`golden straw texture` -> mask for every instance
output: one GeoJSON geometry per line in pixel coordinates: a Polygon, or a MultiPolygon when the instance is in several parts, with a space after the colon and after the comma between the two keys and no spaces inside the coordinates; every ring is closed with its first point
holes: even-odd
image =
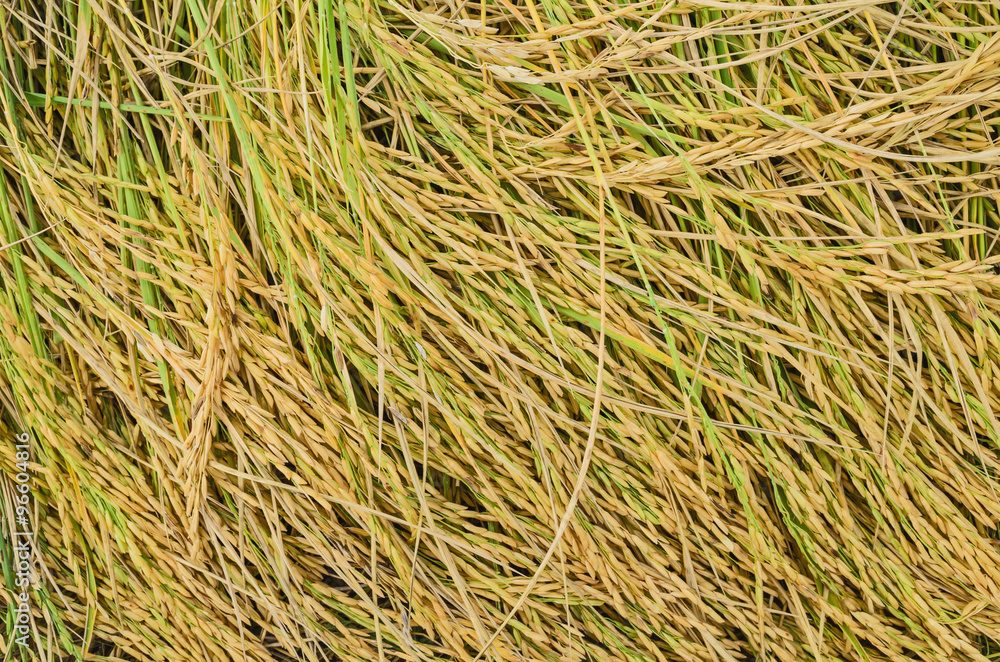
{"type": "Polygon", "coordinates": [[[1000,658],[1000,189],[1000,5],[994,0],[766,0],[0,0],[0,432],[4,659],[144,661],[682,662],[977,661],[1000,658]],[[18,473],[31,474],[31,624],[26,646],[17,642],[18,487],[18,473]],[[30,471],[18,466],[15,435],[30,435],[30,471]]]}

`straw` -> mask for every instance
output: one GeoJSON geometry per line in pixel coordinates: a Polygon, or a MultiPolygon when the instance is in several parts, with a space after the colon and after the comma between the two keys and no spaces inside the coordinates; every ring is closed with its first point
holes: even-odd
{"type": "Polygon", "coordinates": [[[2,484],[3,649],[7,660],[315,661],[928,662],[1000,659],[1000,143],[1000,8],[983,2],[810,2],[487,0],[4,1],[0,6],[0,375],[2,484]],[[31,624],[29,638],[17,642],[15,443],[30,434],[31,624]]]}

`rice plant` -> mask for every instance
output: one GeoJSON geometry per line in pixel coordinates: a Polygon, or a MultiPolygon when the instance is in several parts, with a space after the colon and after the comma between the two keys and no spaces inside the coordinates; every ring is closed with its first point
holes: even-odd
{"type": "Polygon", "coordinates": [[[737,1],[733,0],[0,0],[0,551],[4,660],[219,661],[984,662],[1000,654],[1000,3],[966,0],[737,1]],[[31,539],[29,586],[20,583],[20,539],[31,539]]]}

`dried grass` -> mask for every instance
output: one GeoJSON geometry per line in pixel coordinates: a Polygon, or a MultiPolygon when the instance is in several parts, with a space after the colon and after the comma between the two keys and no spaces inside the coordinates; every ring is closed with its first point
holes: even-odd
{"type": "MultiPolygon", "coordinates": [[[[1000,653],[1000,297],[998,230],[1000,7],[997,3],[847,0],[823,3],[380,0],[3,0],[0,6],[0,179],[3,438],[32,433],[37,569],[31,649],[7,650],[15,658],[107,660],[627,660],[631,661],[986,660],[1000,653]]],[[[3,480],[6,647],[12,647],[12,482],[3,480]]],[[[3,442],[3,470],[15,473],[13,443],[3,442]]]]}

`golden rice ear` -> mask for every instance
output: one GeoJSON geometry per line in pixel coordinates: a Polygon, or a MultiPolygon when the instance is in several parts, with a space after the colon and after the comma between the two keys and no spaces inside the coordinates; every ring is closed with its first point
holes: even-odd
{"type": "Polygon", "coordinates": [[[987,662],[1000,656],[1000,283],[998,13],[995,3],[483,0],[74,0],[0,1],[0,346],[0,552],[7,623],[1,648],[9,659],[149,661],[690,662],[987,662]]]}

